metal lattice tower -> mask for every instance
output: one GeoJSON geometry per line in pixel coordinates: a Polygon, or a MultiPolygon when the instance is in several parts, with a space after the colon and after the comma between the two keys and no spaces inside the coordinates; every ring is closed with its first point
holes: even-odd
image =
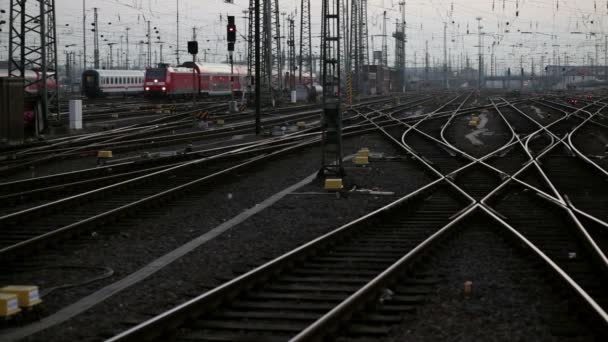
{"type": "Polygon", "coordinates": [[[321,51],[322,69],[323,103],[324,110],[322,128],[323,132],[322,143],[323,154],[322,155],[322,165],[320,173],[324,175],[343,176],[344,172],[342,161],[342,115],[340,107],[340,97],[341,93],[340,86],[341,78],[340,71],[340,61],[341,57],[340,48],[340,0],[323,0],[322,7],[322,18],[321,51]]]}
{"type": "Polygon", "coordinates": [[[483,19],[480,17],[475,18],[478,22],[478,88],[480,89],[482,88],[483,80],[483,69],[484,65],[483,58],[483,42],[481,28],[482,30],[481,20],[483,19]]]}
{"type": "Polygon", "coordinates": [[[255,70],[255,44],[254,46],[255,24],[254,12],[255,6],[255,0],[250,0],[249,5],[248,23],[247,54],[247,65],[248,87],[254,83],[252,81],[255,70]]]}
{"type": "Polygon", "coordinates": [[[360,0],[360,22],[361,28],[360,47],[362,64],[365,65],[369,64],[368,35],[369,37],[367,21],[368,22],[367,0],[360,0]]]}
{"type": "Polygon", "coordinates": [[[342,74],[347,75],[350,73],[350,61],[351,57],[349,52],[350,48],[349,36],[348,32],[349,28],[349,21],[348,14],[349,16],[348,5],[348,0],[341,0],[340,3],[341,18],[340,35],[342,41],[342,45],[341,47],[343,52],[342,56],[343,56],[341,64],[342,70],[342,74]]]}
{"type": "Polygon", "coordinates": [[[387,15],[386,11],[384,11],[383,16],[383,24],[382,45],[382,57],[381,62],[383,66],[387,67],[388,65],[388,54],[387,33],[387,15]]]}
{"type": "MultiPolygon", "coordinates": [[[[280,98],[280,94],[282,89],[282,83],[281,79],[282,71],[280,67],[281,50],[280,45],[280,28],[279,5],[278,0],[263,0],[262,13],[262,25],[263,29],[262,40],[262,47],[261,85],[263,92],[267,91],[271,101],[275,101],[280,98]]],[[[268,102],[267,96],[263,96],[263,102],[268,102]]]]}
{"type": "Polygon", "coordinates": [[[98,9],[94,7],[94,61],[94,67],[95,69],[99,69],[100,65],[99,64],[100,58],[99,54],[100,50],[99,49],[99,39],[98,18],[98,9]]]}
{"type": "Polygon", "coordinates": [[[359,47],[361,38],[360,11],[360,0],[352,0],[350,10],[351,16],[350,26],[349,51],[349,57],[350,61],[348,66],[349,68],[349,72],[354,72],[357,77],[353,77],[353,88],[359,90],[361,70],[361,57],[360,55],[361,51],[359,47]]]}
{"type": "Polygon", "coordinates": [[[396,56],[395,61],[395,66],[398,71],[398,77],[399,83],[397,84],[403,88],[405,84],[404,71],[405,65],[404,46],[404,42],[405,42],[403,29],[405,25],[400,25],[400,23],[396,21],[396,30],[393,36],[395,39],[395,52],[396,56]]]}
{"type": "Polygon", "coordinates": [[[295,21],[292,17],[288,19],[289,25],[289,32],[287,44],[288,46],[288,60],[289,76],[289,80],[288,84],[290,91],[295,90],[295,77],[296,65],[295,42],[295,21]]]}
{"type": "Polygon", "coordinates": [[[273,48],[272,52],[273,52],[272,56],[275,60],[273,62],[276,67],[276,74],[273,78],[273,85],[280,93],[283,88],[282,75],[283,73],[281,59],[282,55],[281,46],[281,32],[279,4],[278,0],[271,1],[272,9],[272,26],[275,30],[275,34],[273,48]]]}
{"type": "Polygon", "coordinates": [[[299,83],[303,85],[303,79],[304,67],[306,67],[309,74],[309,78],[312,86],[313,80],[312,67],[312,42],[310,22],[311,22],[310,4],[310,0],[301,0],[300,35],[300,45],[299,50],[300,54],[299,71],[299,83]]]}
{"type": "Polygon", "coordinates": [[[25,87],[35,86],[39,88],[40,111],[38,116],[42,121],[42,126],[38,125],[39,130],[47,127],[47,122],[50,112],[50,107],[53,111],[58,109],[58,90],[48,91],[49,80],[53,80],[58,89],[57,72],[57,52],[55,4],[55,0],[37,0],[38,6],[31,6],[36,2],[30,1],[26,4],[26,0],[11,0],[10,5],[9,59],[9,77],[17,77],[24,78],[26,69],[33,69],[41,72],[42,76],[40,80],[32,83],[25,82],[25,87]]]}

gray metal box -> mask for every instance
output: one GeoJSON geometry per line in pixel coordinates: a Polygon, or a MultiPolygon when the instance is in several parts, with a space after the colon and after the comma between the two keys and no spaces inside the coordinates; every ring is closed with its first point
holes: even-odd
{"type": "Polygon", "coordinates": [[[24,81],[22,78],[6,77],[0,77],[0,144],[18,145],[23,143],[24,137],[24,81]]]}

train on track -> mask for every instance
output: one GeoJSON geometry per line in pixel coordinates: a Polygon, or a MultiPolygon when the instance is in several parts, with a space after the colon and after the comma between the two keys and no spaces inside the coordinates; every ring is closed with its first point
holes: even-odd
{"type": "Polygon", "coordinates": [[[107,97],[111,96],[144,95],[148,97],[184,97],[196,94],[211,96],[222,96],[229,95],[233,89],[236,95],[244,93],[247,84],[246,69],[242,66],[236,65],[232,67],[232,74],[230,65],[218,63],[207,63],[203,64],[188,62],[178,67],[173,67],[162,63],[158,67],[145,70],[85,70],[82,75],[83,93],[89,98],[107,97]],[[233,83],[231,87],[231,73],[233,77],[233,83]]]}
{"type": "Polygon", "coordinates": [[[141,70],[87,70],[82,73],[83,94],[90,98],[113,96],[140,95],[144,93],[144,81],[145,71],[141,70]]]}
{"type": "MultiPolygon", "coordinates": [[[[42,85],[42,72],[33,70],[26,70],[24,75],[26,88],[25,89],[26,95],[37,95],[42,85]]],[[[47,89],[50,91],[55,91],[57,88],[57,84],[54,78],[48,78],[47,81],[47,89]]],[[[0,77],[8,77],[8,69],[0,69],[0,77]]],[[[48,73],[49,77],[54,75],[54,73],[48,73]]]]}
{"type": "Polygon", "coordinates": [[[151,97],[155,96],[166,97],[191,96],[194,94],[213,96],[221,96],[230,95],[232,91],[238,95],[246,91],[247,83],[247,69],[239,64],[232,67],[228,64],[212,63],[207,63],[203,64],[188,62],[179,67],[172,67],[165,65],[161,65],[157,68],[151,68],[146,70],[145,81],[144,87],[146,96],[151,97]]]}

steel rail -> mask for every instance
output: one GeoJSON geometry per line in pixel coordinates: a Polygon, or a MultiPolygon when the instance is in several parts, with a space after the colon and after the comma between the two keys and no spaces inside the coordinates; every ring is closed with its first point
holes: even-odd
{"type": "MultiPolygon", "coordinates": [[[[592,238],[573,212],[566,203],[542,169],[535,158],[531,158],[530,162],[526,165],[535,164],[537,167],[539,172],[543,177],[549,186],[553,188],[559,196],[558,207],[565,211],[569,215],[584,243],[595,257],[598,258],[602,265],[608,270],[608,260],[603,252],[592,238]]],[[[490,198],[496,194],[510,182],[513,178],[507,178],[504,182],[497,187],[480,201],[482,205],[492,211],[496,211],[487,202],[490,198]]],[[[547,200],[551,203],[556,204],[556,201],[548,196],[540,196],[544,199],[547,200]]],[[[594,307],[598,304],[594,302],[589,305],[594,307]]],[[[585,292],[584,298],[589,297],[585,292]]],[[[601,315],[605,315],[606,313],[602,311],[601,315]]],[[[521,139],[517,137],[518,140],[521,144],[521,139]]],[[[518,171],[522,172],[523,168],[518,171]]],[[[554,146],[558,146],[557,142],[554,146]]],[[[512,128],[510,123],[507,123],[512,128]]],[[[529,157],[533,157],[529,154],[528,152],[529,157]]]]}
{"type": "MultiPolygon", "coordinates": [[[[388,137],[425,166],[439,174],[439,178],[386,206],[364,216],[277,258],[197,297],[136,326],[108,340],[111,342],[127,340],[137,340],[158,338],[167,327],[174,328],[180,325],[185,320],[199,316],[206,310],[212,310],[225,296],[232,297],[240,290],[240,284],[247,283],[254,287],[257,274],[265,270],[271,273],[280,268],[282,264],[289,264],[289,258],[300,259],[307,249],[312,249],[311,245],[326,241],[327,237],[336,234],[344,229],[392,208],[417,195],[445,181],[466,197],[472,200],[470,196],[454,185],[451,181],[428,164],[408,147],[403,145],[375,122],[380,116],[369,118],[370,114],[362,116],[384,133],[388,137]]],[[[473,201],[471,205],[465,208],[444,227],[395,263],[325,315],[320,318],[291,340],[300,341],[319,340],[321,336],[331,331],[333,327],[356,310],[390,278],[400,271],[414,257],[446,233],[460,221],[479,207],[485,211],[493,218],[501,219],[491,211],[473,201]]],[[[564,280],[569,281],[574,287],[580,289],[558,266],[554,271],[565,276],[564,280]]],[[[557,266],[541,252],[538,256],[544,259],[547,264],[557,266]]],[[[535,246],[531,245],[532,250],[540,252],[535,246]]],[[[604,312],[603,318],[604,322],[608,321],[604,312]]]]}
{"type": "MultiPolygon", "coordinates": [[[[608,266],[608,261],[593,239],[590,236],[569,208],[561,206],[568,213],[583,237],[583,241],[588,245],[595,256],[599,257],[605,266],[608,266]]],[[[597,309],[599,306],[584,290],[577,285],[577,291],[586,302],[595,310],[597,314],[604,318],[604,321],[608,322],[606,319],[606,312],[601,309],[598,311],[597,309]]],[[[512,178],[508,178],[504,183],[479,202],[490,211],[495,212],[495,210],[485,203],[485,199],[489,197],[509,182],[512,178]]],[[[506,119],[505,121],[510,128],[514,136],[516,136],[518,141],[522,143],[518,136],[514,133],[513,129],[506,119]]],[[[405,145],[404,137],[406,133],[404,133],[402,137],[402,144],[405,145]]],[[[555,263],[553,266],[558,267],[561,273],[565,273],[555,263]]],[[[447,178],[444,178],[453,186],[459,189],[455,184],[449,182],[447,178]]],[[[548,179],[541,169],[540,171],[546,179],[548,179]]],[[[497,152],[492,152],[485,157],[489,156],[497,152]]],[[[462,168],[471,166],[474,163],[472,163],[462,168]]],[[[498,110],[495,103],[493,103],[494,107],[498,110]]],[[[569,283],[574,280],[570,279],[569,283]]],[[[494,213],[493,216],[497,216],[494,213]]],[[[446,175],[442,176],[446,177],[446,175]]]]}

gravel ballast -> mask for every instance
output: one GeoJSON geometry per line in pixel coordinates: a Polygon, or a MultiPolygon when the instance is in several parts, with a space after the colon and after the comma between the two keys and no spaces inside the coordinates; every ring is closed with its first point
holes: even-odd
{"type": "MultiPolygon", "coordinates": [[[[126,328],[121,322],[136,323],[167,309],[321,235],[426,184],[429,180],[414,161],[402,159],[394,148],[376,133],[344,140],[345,154],[352,153],[364,146],[385,155],[373,155],[376,161],[364,168],[351,166],[351,162],[346,163],[348,176],[346,180],[347,189],[373,189],[382,192],[378,196],[352,191],[339,198],[324,191],[320,183],[312,183],[187,255],[149,278],[118,294],[72,320],[35,335],[31,340],[99,340],[126,328]]],[[[218,184],[204,194],[193,194],[184,199],[172,202],[164,209],[140,219],[133,219],[120,224],[121,233],[98,237],[84,246],[54,258],[53,263],[78,260],[80,264],[109,266],[117,272],[109,279],[91,285],[55,293],[47,299],[49,311],[54,311],[132,272],[146,263],[201,234],[279,191],[301,180],[318,169],[320,152],[317,147],[286,158],[281,158],[257,168],[254,172],[242,172],[226,184],[218,184]]]]}
{"type": "Polygon", "coordinates": [[[428,296],[427,302],[419,307],[416,314],[406,318],[402,326],[395,326],[394,333],[384,341],[558,341],[565,338],[564,332],[576,332],[575,336],[569,336],[567,341],[594,341],[593,331],[577,318],[576,310],[569,308],[568,297],[560,295],[559,286],[552,282],[545,268],[535,267],[527,253],[514,247],[496,232],[504,229],[495,222],[485,219],[481,222],[467,223],[462,232],[443,246],[419,272],[436,274],[442,279],[428,296]],[[472,281],[472,294],[468,297],[463,294],[465,281],[472,281]]]}

